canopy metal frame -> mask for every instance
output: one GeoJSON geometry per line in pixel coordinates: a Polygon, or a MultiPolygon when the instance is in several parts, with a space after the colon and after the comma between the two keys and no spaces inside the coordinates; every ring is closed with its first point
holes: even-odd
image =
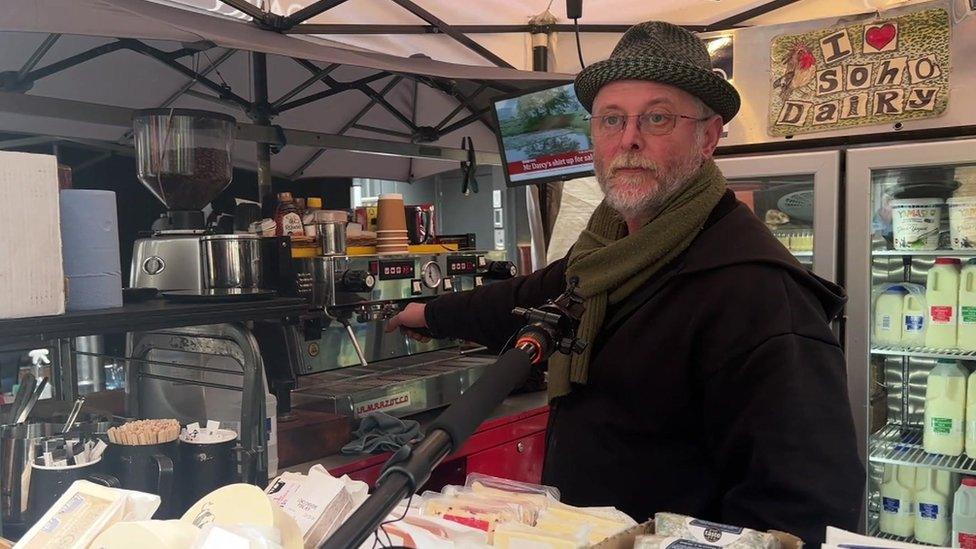
{"type": "MultiPolygon", "coordinates": [[[[480,123],[493,130],[487,107],[478,107],[473,101],[489,87],[504,92],[515,91],[513,87],[494,81],[482,81],[473,93],[466,95],[455,82],[447,79],[382,71],[353,81],[340,81],[330,76],[339,64],[322,67],[307,59],[293,59],[309,72],[310,76],[276,99],[268,98],[267,55],[252,51],[252,100],[245,99],[228,84],[215,82],[207,76],[239,50],[228,49],[202,69],[189,68],[181,60],[215,48],[214,44],[206,41],[184,44],[172,51],[163,51],[137,39],[121,38],[38,68],[40,62],[62,35],[51,33],[30,55],[19,70],[0,73],[0,92],[25,94],[37,81],[97,58],[122,50],[132,51],[153,59],[188,78],[184,85],[161,103],[166,108],[185,94],[238,107],[257,125],[270,131],[256,133],[259,182],[259,196],[263,199],[271,190],[270,160],[272,148],[286,145],[281,138],[289,133],[278,127],[272,132],[272,119],[281,113],[346,92],[358,92],[370,99],[365,107],[349,118],[336,135],[290,131],[319,137],[305,141],[327,142],[355,150],[368,141],[367,152],[396,154],[405,150],[404,145],[432,143],[473,123],[480,123]],[[404,77],[446,94],[458,101],[458,106],[434,126],[417,126],[414,112],[405,113],[388,102],[386,96],[404,77]],[[385,128],[359,123],[368,111],[377,107],[385,109],[402,125],[403,129],[385,128]],[[411,143],[352,138],[357,144],[338,139],[351,129],[400,138],[409,138],[411,143]],[[326,90],[297,97],[314,85],[326,85],[326,90]],[[370,84],[388,80],[378,91],[370,84]],[[198,85],[208,92],[194,90],[198,85]],[[467,109],[467,115],[457,119],[467,109]]],[[[342,4],[348,0],[319,0],[288,16],[272,13],[244,0],[219,0],[251,17],[253,24],[265,30],[282,33],[317,34],[416,34],[444,34],[499,66],[512,66],[467,35],[476,33],[581,31],[586,32],[623,32],[629,25],[451,25],[409,0],[390,0],[424,21],[428,25],[332,25],[310,24],[308,20],[342,4]]],[[[759,6],[708,25],[685,26],[697,33],[733,28],[742,22],[800,0],[773,0],[759,6]]],[[[427,146],[420,149],[408,148],[410,157],[443,158],[460,156],[464,150],[427,146]]],[[[327,149],[319,147],[291,176],[297,177],[310,167],[327,149]]],[[[118,140],[123,144],[132,138],[129,130],[118,140]]],[[[492,154],[488,163],[500,164],[500,157],[492,154]]],[[[60,102],[68,110],[68,102],[60,102]]]]}

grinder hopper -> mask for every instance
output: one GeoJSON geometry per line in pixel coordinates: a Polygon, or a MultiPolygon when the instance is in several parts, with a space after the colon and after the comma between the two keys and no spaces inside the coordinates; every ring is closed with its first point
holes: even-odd
{"type": "Polygon", "coordinates": [[[232,116],[200,110],[163,108],[135,111],[133,118],[134,133],[139,180],[169,209],[160,228],[177,230],[204,229],[204,218],[201,210],[226,188],[232,180],[232,151],[236,121],[232,116]]]}

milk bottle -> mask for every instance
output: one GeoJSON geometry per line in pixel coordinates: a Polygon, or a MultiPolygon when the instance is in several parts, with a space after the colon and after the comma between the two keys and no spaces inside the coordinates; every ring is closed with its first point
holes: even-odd
{"type": "Polygon", "coordinates": [[[976,350],[976,260],[970,259],[962,270],[959,287],[959,306],[957,340],[957,347],[966,350],[976,350]]]}
{"type": "Polygon", "coordinates": [[[966,389],[968,372],[955,361],[940,359],[928,375],[927,381],[924,420],[923,447],[926,452],[954,456],[962,454],[964,446],[964,433],[963,424],[965,416],[966,398],[966,389]]]}
{"type": "Polygon", "coordinates": [[[951,522],[952,516],[949,503],[952,493],[951,478],[951,472],[928,468],[918,467],[916,472],[915,493],[916,510],[915,521],[915,537],[918,541],[943,547],[947,547],[951,536],[951,522]]]}
{"type": "Polygon", "coordinates": [[[879,345],[900,345],[902,337],[903,309],[903,303],[907,290],[901,286],[893,286],[888,288],[877,298],[875,308],[874,342],[879,345]]]}
{"type": "Polygon", "coordinates": [[[934,267],[929,270],[927,277],[926,301],[928,309],[925,341],[927,347],[938,348],[954,348],[956,344],[956,337],[958,314],[959,270],[960,260],[956,258],[937,258],[934,267]]]}
{"type": "Polygon", "coordinates": [[[962,482],[954,497],[952,521],[952,547],[961,547],[969,549],[976,548],[976,478],[965,477],[962,482]]]}
{"type": "Polygon", "coordinates": [[[881,498],[880,531],[890,534],[905,537],[912,537],[914,530],[914,495],[915,473],[913,466],[903,465],[885,464],[882,484],[880,490],[881,498]]]}
{"type": "Polygon", "coordinates": [[[965,434],[965,453],[971,458],[976,457],[976,373],[969,375],[967,386],[967,398],[965,434]]]}
{"type": "Polygon", "coordinates": [[[925,321],[927,309],[921,295],[908,292],[904,297],[902,310],[903,310],[902,334],[901,345],[905,347],[921,347],[925,345],[925,330],[926,326],[925,321]]]}

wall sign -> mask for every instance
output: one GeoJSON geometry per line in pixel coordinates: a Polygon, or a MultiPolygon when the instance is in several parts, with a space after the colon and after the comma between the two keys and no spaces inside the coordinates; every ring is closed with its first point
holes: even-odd
{"type": "Polygon", "coordinates": [[[769,130],[771,135],[779,136],[823,131],[933,117],[943,114],[948,105],[950,64],[950,21],[948,12],[942,8],[922,11],[895,18],[874,20],[862,23],[799,34],[777,36],[771,42],[771,94],[769,100],[769,130]]]}

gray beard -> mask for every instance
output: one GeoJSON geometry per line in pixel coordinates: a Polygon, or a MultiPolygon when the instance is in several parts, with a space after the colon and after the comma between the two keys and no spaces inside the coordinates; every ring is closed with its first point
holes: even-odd
{"type": "Polygon", "coordinates": [[[639,186],[646,176],[627,177],[619,174],[614,177],[616,185],[612,188],[608,185],[610,177],[608,169],[600,164],[596,166],[596,178],[605,196],[608,205],[616,211],[625,219],[653,218],[666,203],[685,186],[701,167],[702,159],[700,152],[700,145],[696,143],[694,154],[690,154],[676,165],[666,168],[657,166],[650,170],[657,182],[656,186],[648,192],[642,192],[639,186]]]}

